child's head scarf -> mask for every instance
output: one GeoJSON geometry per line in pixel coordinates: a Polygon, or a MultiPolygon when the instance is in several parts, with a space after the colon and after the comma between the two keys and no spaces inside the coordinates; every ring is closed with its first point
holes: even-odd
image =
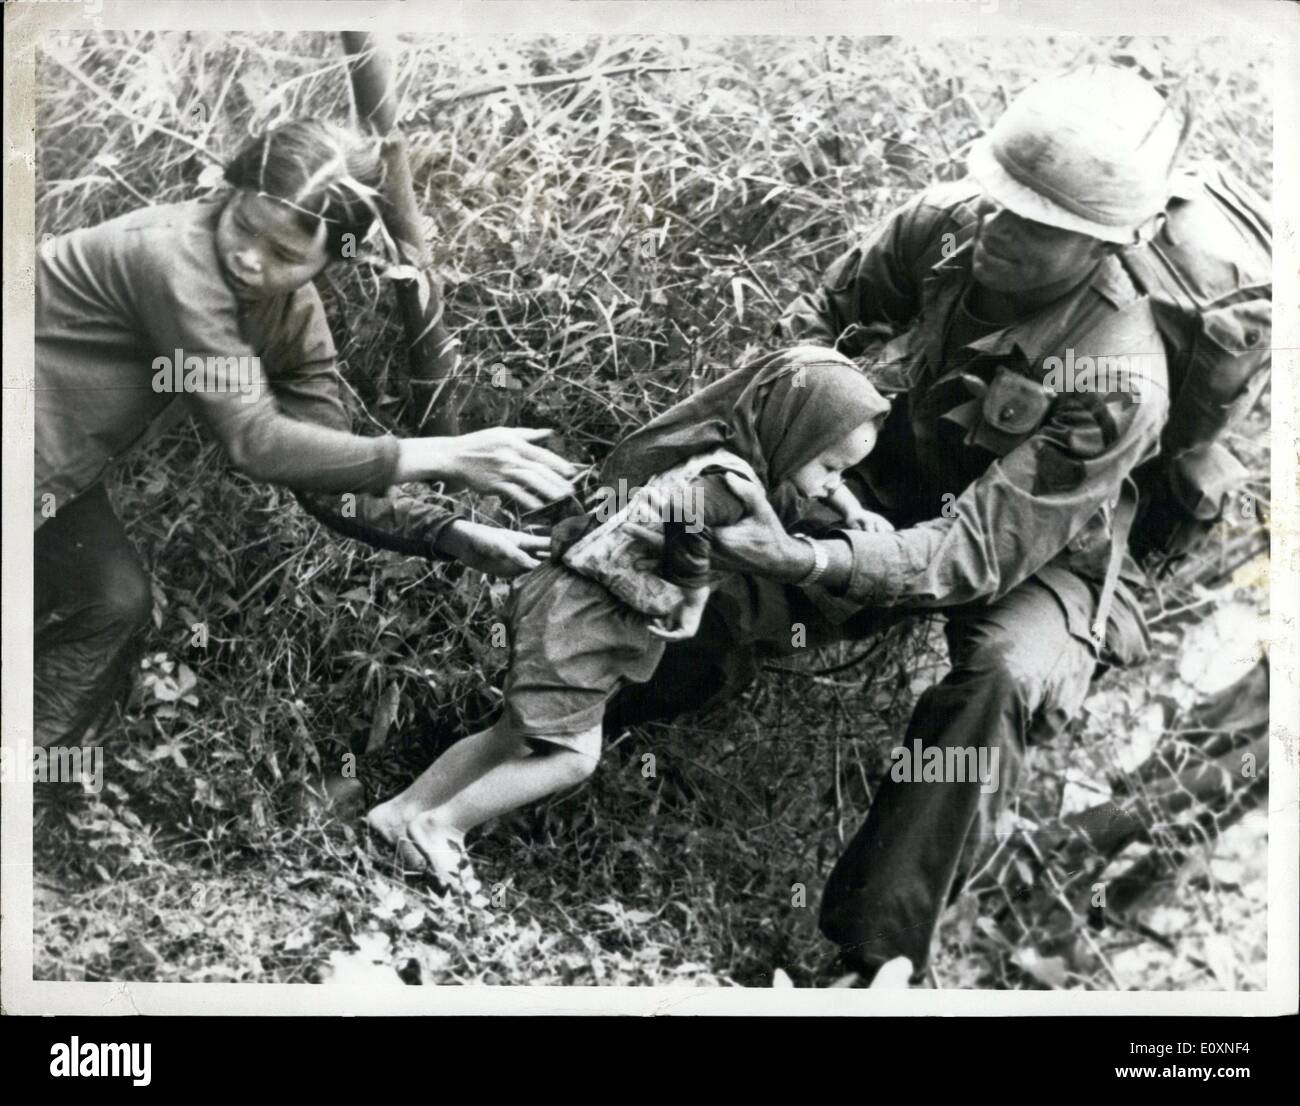
{"type": "MultiPolygon", "coordinates": [[[[882,419],[890,405],[851,361],[830,349],[806,346],[768,354],[731,373],[673,407],[624,439],[611,453],[602,471],[602,482],[613,485],[621,478],[633,487],[697,454],[725,447],[749,462],[770,495],[793,473],[863,423],[882,419]]],[[[794,504],[772,499],[783,518],[794,504]]]]}

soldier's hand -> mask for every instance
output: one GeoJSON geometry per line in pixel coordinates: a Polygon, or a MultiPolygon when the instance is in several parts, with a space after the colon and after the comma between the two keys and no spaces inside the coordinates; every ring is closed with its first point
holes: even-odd
{"type": "Polygon", "coordinates": [[[745,506],[746,515],[736,524],[717,528],[713,531],[712,548],[717,564],[738,571],[755,574],[786,582],[796,582],[807,576],[812,564],[812,554],[807,545],[788,534],[769,503],[765,493],[759,485],[728,472],[724,475],[731,493],[745,506]]]}

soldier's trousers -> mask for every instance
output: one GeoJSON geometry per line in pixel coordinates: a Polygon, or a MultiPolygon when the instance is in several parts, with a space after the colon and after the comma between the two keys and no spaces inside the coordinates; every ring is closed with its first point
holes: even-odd
{"type": "MultiPolygon", "coordinates": [[[[1067,605],[1091,606],[1094,593],[1080,580],[1078,589],[1052,589],[1032,578],[995,603],[944,610],[951,671],[919,697],[901,747],[912,760],[911,783],[886,777],[864,822],[831,872],[823,894],[820,923],[824,935],[841,946],[846,961],[869,972],[898,955],[908,956],[917,972],[927,963],[932,936],[965,862],[991,844],[1001,804],[1012,794],[1021,773],[1026,746],[1060,731],[1083,703],[1099,658],[1089,640],[1071,633],[1067,605]],[[968,772],[962,779],[948,778],[956,762],[997,767],[989,783],[968,772]],[[943,751],[943,778],[935,780],[923,769],[926,748],[943,751]]],[[[716,703],[739,691],[757,670],[753,641],[773,643],[798,620],[808,629],[808,645],[860,636],[907,614],[899,610],[867,612],[838,627],[819,626],[796,589],[750,579],[747,597],[730,588],[715,594],[696,639],[671,646],[653,680],[619,694],[605,720],[613,726],[666,717],[716,703]]],[[[1134,655],[1143,636],[1132,607],[1115,604],[1109,638],[1122,637],[1116,652],[1134,655]]],[[[1074,626],[1086,625],[1091,609],[1075,611],[1074,626]]]]}
{"type": "Polygon", "coordinates": [[[129,683],[152,607],[150,584],[101,483],[62,507],[34,533],[34,745],[69,745],[88,742],[129,683]]]}
{"type": "Polygon", "coordinates": [[[834,867],[823,893],[820,923],[823,934],[841,946],[847,961],[870,971],[897,955],[907,956],[918,972],[926,965],[934,932],[964,864],[992,846],[1001,805],[1015,793],[1027,744],[1053,736],[1065,726],[1083,702],[1098,661],[1090,643],[1070,634],[1060,597],[1032,579],[990,606],[949,609],[946,627],[951,671],[919,697],[899,752],[904,755],[878,789],[866,819],[834,867]],[[924,764],[931,760],[936,780],[924,764]],[[977,771],[992,768],[982,780],[977,771]]]}

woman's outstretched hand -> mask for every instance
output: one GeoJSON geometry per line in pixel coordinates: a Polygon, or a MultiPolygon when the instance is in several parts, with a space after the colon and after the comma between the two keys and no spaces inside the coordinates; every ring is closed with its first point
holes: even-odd
{"type": "Polygon", "coordinates": [[[541,563],[536,555],[549,548],[550,540],[547,536],[530,534],[458,519],[444,529],[438,539],[438,549],[472,568],[493,576],[513,577],[535,568],[541,563]]]}
{"type": "Polygon", "coordinates": [[[553,431],[533,428],[490,428],[453,437],[406,439],[401,440],[395,483],[417,480],[432,482],[443,481],[451,491],[464,488],[509,499],[528,509],[534,509],[572,494],[574,489],[570,478],[578,473],[579,467],[545,448],[531,444],[548,436],[553,431]]]}
{"type": "Polygon", "coordinates": [[[731,493],[745,505],[746,513],[740,522],[714,529],[712,549],[717,566],[787,582],[796,582],[807,576],[812,564],[812,555],[806,544],[789,535],[771,506],[761,486],[728,472],[725,477],[731,493]]]}

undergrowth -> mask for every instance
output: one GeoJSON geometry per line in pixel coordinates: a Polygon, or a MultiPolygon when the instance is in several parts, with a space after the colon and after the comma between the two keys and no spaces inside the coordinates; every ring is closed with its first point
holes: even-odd
{"type": "MultiPolygon", "coordinates": [[[[915,696],[943,671],[934,625],[917,626],[855,666],[863,642],[781,661],[740,702],[706,716],[620,735],[590,785],[491,826],[473,847],[493,905],[469,910],[395,878],[352,825],[320,821],[303,790],[351,754],[372,798],[402,787],[441,747],[494,712],[504,655],[488,639],[506,588],[469,571],[375,551],[325,532],[283,491],[239,477],[192,424],[173,428],[116,470],[110,493],[155,584],[154,622],[137,692],[105,735],[107,787],[98,798],[43,788],[35,825],[37,975],[52,979],[563,983],[769,985],[778,966],[800,985],[827,983],[831,950],[816,934],[815,910],[825,875],[859,822],[915,696]],[[198,622],[209,627],[206,647],[191,644],[198,622]]],[[[1266,64],[1219,43],[1074,39],[916,44],[893,40],[403,38],[397,65],[416,187],[462,357],[461,424],[553,426],[559,451],[595,463],[631,428],[770,345],[772,322],[845,246],[928,181],[962,176],[965,150],[1018,90],[1035,78],[1094,57],[1138,66],[1168,89],[1184,79],[1203,113],[1191,154],[1220,158],[1267,195],[1271,138],[1266,64]],[[487,95],[430,109],[452,92],[506,75],[523,77],[631,63],[686,69],[487,95]]],[[[251,130],[308,113],[346,122],[352,109],[339,43],[332,35],[107,33],[52,40],[39,68],[38,233],[59,233],[150,204],[203,195],[208,152],[227,157],[251,130]]],[[[404,337],[384,274],[362,264],[330,269],[320,283],[361,428],[409,427],[415,403],[403,381],[404,337]]],[[[1052,981],[1013,961],[965,905],[945,923],[935,960],[936,983],[971,986],[1215,986],[1220,973],[1190,969],[1177,953],[1052,981]]],[[[1177,636],[1149,670],[1111,685],[1140,702],[1162,693],[1177,636]]],[[[1199,895],[1188,909],[1211,936],[1237,930],[1241,912],[1199,895]]],[[[1067,739],[1028,780],[1027,796],[1051,793],[1077,746],[1067,739]]],[[[1243,986],[1262,982],[1262,951],[1245,940],[1230,954],[1243,986]]],[[[1133,945],[1126,934],[1103,934],[1103,953],[1116,958],[1133,945]]],[[[508,523],[499,503],[479,501],[475,510],[508,523]]],[[[1104,748],[1125,735],[1094,733],[1104,748]]],[[[1268,472],[1258,438],[1254,468],[1268,472]]]]}

